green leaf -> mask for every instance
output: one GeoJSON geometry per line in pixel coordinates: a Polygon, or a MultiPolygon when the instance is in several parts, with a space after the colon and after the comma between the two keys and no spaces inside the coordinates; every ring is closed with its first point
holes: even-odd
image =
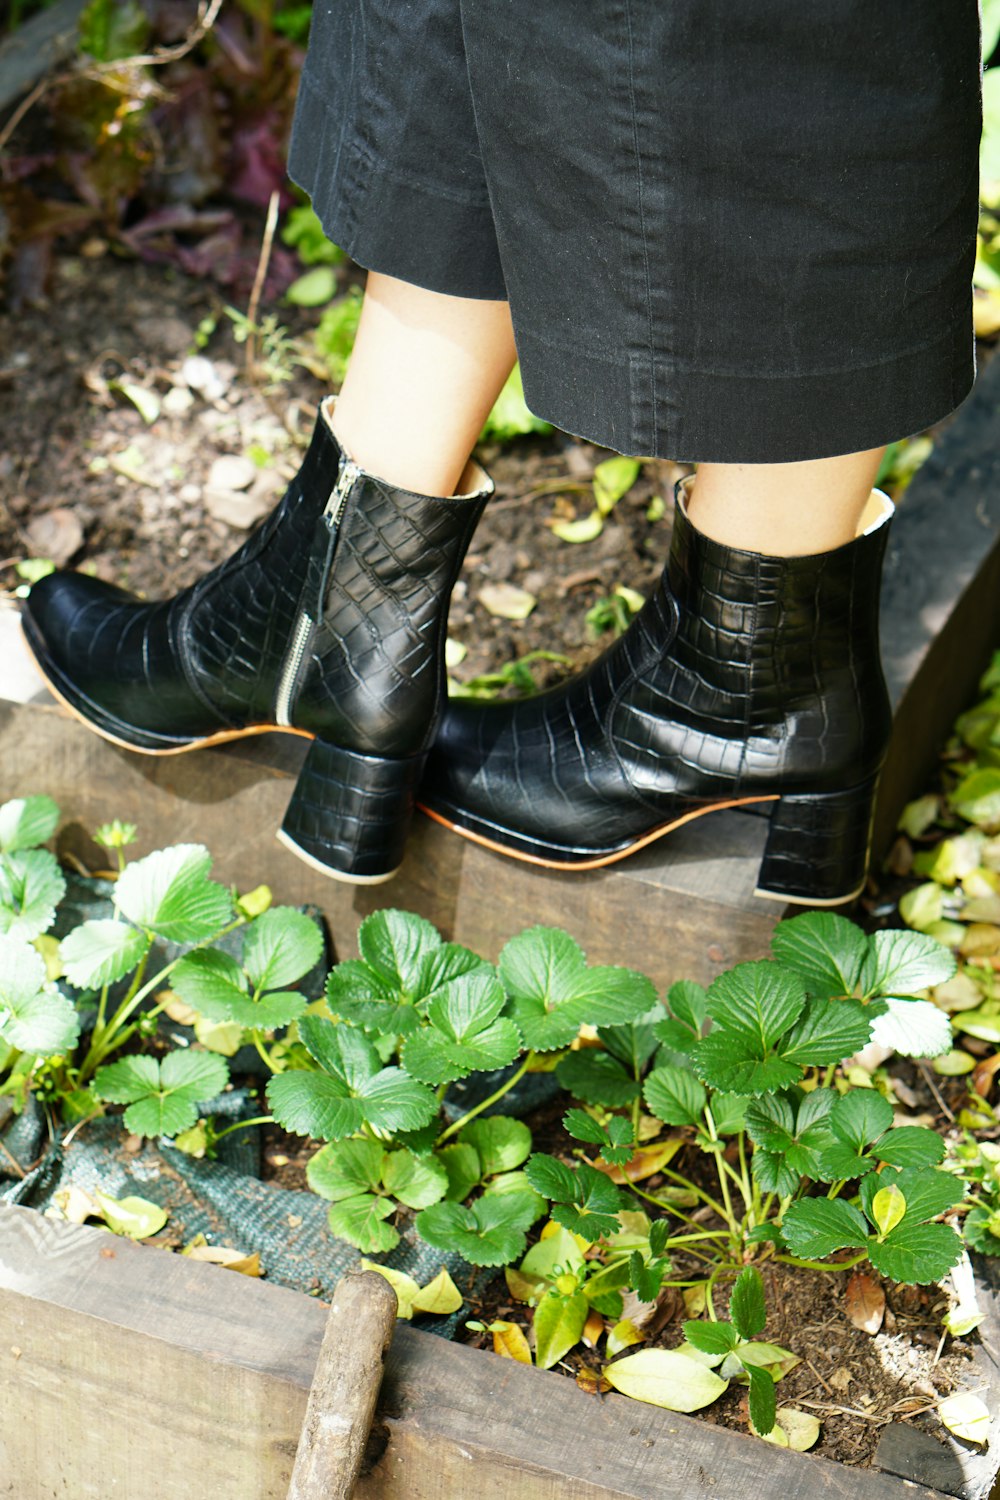
{"type": "Polygon", "coordinates": [[[415,1209],[423,1209],[443,1198],[448,1190],[448,1176],[444,1167],[430,1155],[417,1155],[405,1148],[387,1153],[383,1167],[383,1180],[387,1190],[408,1207],[415,1209]]]}
{"type": "Polygon", "coordinates": [[[709,1322],[697,1320],[688,1320],[683,1323],[684,1338],[697,1349],[705,1353],[720,1356],[729,1353],[737,1344],[737,1335],[732,1323],[723,1321],[709,1322]]]}
{"type": "Polygon", "coordinates": [[[806,998],[805,986],[797,975],[788,973],[771,961],[757,961],[739,964],[718,977],[708,990],[708,1010],[714,1021],[729,1033],[744,1038],[750,1050],[749,1056],[763,1058],[781,1034],[793,1025],[804,1009],[806,998]]]}
{"type": "Polygon", "coordinates": [[[786,1156],[759,1147],[753,1152],[752,1165],[753,1175],[760,1188],[767,1193],[775,1193],[782,1197],[789,1196],[797,1190],[802,1175],[815,1175],[815,1173],[804,1174],[791,1165],[786,1156]]]}
{"type": "Polygon", "coordinates": [[[962,1245],[960,1238],[949,1225],[930,1223],[909,1223],[905,1220],[880,1243],[874,1239],[869,1241],[868,1251],[871,1263],[880,1273],[895,1281],[906,1284],[924,1284],[941,1280],[961,1257],[962,1245]]]}
{"type": "Polygon", "coordinates": [[[45,849],[20,850],[5,856],[0,861],[0,933],[31,940],[45,932],[54,919],[55,909],[65,892],[65,880],[53,855],[45,849]]]}
{"type": "Polygon", "coordinates": [[[776,1419],[776,1406],[774,1381],[768,1370],[751,1365],[746,1367],[749,1383],[749,1409],[751,1422],[758,1433],[763,1436],[773,1431],[776,1419]]]}
{"type": "Polygon", "coordinates": [[[60,945],[60,954],[66,979],[77,988],[95,989],[116,982],[137,967],[149,945],[145,935],[125,923],[111,919],[98,919],[84,922],[70,932],[60,945]]]}
{"type": "Polygon", "coordinates": [[[576,1192],[576,1177],[572,1168],[550,1156],[536,1153],[529,1158],[525,1171],[531,1186],[544,1196],[554,1202],[571,1202],[576,1192]]]}
{"type": "Polygon", "coordinates": [[[775,958],[792,968],[804,979],[811,994],[822,996],[852,996],[859,981],[868,950],[868,938],[853,922],[832,913],[810,912],[779,923],[774,931],[771,946],[775,958]]]}
{"type": "Polygon", "coordinates": [[[838,1062],[864,1047],[870,1039],[872,1028],[870,1012],[857,1001],[849,999],[834,1000],[814,999],[808,1002],[804,1013],[778,1049],[784,1059],[804,1066],[821,1065],[838,1062]]]}
{"type": "Polygon", "coordinates": [[[469,974],[495,974],[494,967],[464,946],[454,943],[443,943],[438,947],[425,952],[420,963],[413,997],[423,1006],[448,982],[469,974]]]}
{"type": "Polygon", "coordinates": [[[704,989],[693,981],[683,980],[673,983],[667,993],[667,1004],[672,1015],[686,1027],[690,1029],[696,1038],[700,1036],[708,1015],[708,995],[704,989]]]}
{"type": "MultiPolygon", "coordinates": [[[[573,1203],[553,1203],[552,1218],[573,1232],[581,1235],[593,1242],[603,1235],[611,1235],[620,1228],[618,1212],[622,1202],[621,1194],[605,1174],[582,1162],[574,1173],[576,1180],[573,1203]]],[[[531,1181],[538,1191],[537,1184],[531,1181]]]]}
{"type": "Polygon", "coordinates": [[[591,1304],[584,1292],[579,1290],[565,1297],[551,1289],[541,1299],[536,1309],[533,1322],[536,1344],[536,1366],[541,1369],[549,1369],[554,1365],[580,1341],[591,1304]]]}
{"type": "Polygon", "coordinates": [[[521,1120],[497,1115],[477,1118],[464,1127],[459,1138],[461,1142],[474,1148],[479,1160],[482,1178],[517,1169],[528,1158],[532,1139],[530,1130],[521,1120]]]}
{"type": "Polygon", "coordinates": [[[555,1232],[531,1247],[521,1263],[520,1270],[527,1275],[544,1280],[551,1280],[556,1272],[556,1267],[568,1270],[578,1270],[584,1266],[585,1262],[583,1253],[574,1237],[566,1229],[559,1227],[555,1232]]]}
{"type": "Polygon", "coordinates": [[[469,1208],[453,1202],[440,1202],[417,1214],[414,1225],[422,1238],[433,1247],[458,1253],[472,1264],[479,1266],[497,1266],[509,1264],[524,1252],[526,1231],[534,1219],[534,1203],[525,1195],[511,1193],[482,1197],[469,1208]]]}
{"type": "Polygon", "coordinates": [[[33,848],[46,842],[54,834],[59,821],[60,811],[57,805],[51,798],[40,794],[8,801],[0,807],[0,851],[7,853],[33,848]]]}
{"type": "Polygon", "coordinates": [[[128,1196],[122,1199],[116,1199],[100,1191],[95,1191],[93,1196],[101,1211],[105,1222],[114,1233],[138,1240],[157,1234],[168,1222],[168,1212],[160,1205],[136,1196],[128,1196]]]}
{"type": "Polygon", "coordinates": [[[50,1055],[71,1051],[79,1035],[79,1019],[73,1005],[47,984],[44,960],[32,946],[16,937],[0,934],[0,1039],[22,1051],[50,1055]]]}
{"type": "Polygon", "coordinates": [[[450,1200],[463,1201],[481,1180],[483,1175],[478,1154],[472,1146],[463,1142],[448,1144],[435,1153],[445,1170],[448,1180],[448,1189],[446,1195],[450,1200]]]}
{"type": "MultiPolygon", "coordinates": [[[[339,1140],[357,1133],[365,1124],[390,1133],[418,1128],[437,1115],[437,1102],[432,1092],[399,1069],[389,1067],[354,1087],[339,1074],[293,1070],[272,1077],[267,1087],[267,1098],[273,1114],[283,1127],[293,1132],[326,1140],[339,1140]]],[[[303,1017],[299,1024],[301,1030],[305,1021],[316,1018],[303,1017]]]]}
{"type": "Polygon", "coordinates": [[[420,1014],[411,999],[401,999],[398,991],[381,978],[365,963],[359,960],[346,960],[335,966],[328,976],[326,986],[326,998],[333,1015],[356,1026],[392,1037],[410,1034],[418,1028],[421,1022],[420,1014]]]}
{"type": "Polygon", "coordinates": [[[865,1248],[868,1242],[869,1230],[864,1218],[856,1207],[840,1199],[809,1198],[793,1203],[786,1210],[782,1225],[783,1236],[789,1249],[794,1255],[809,1258],[824,1257],[841,1248],[865,1248]]]}
{"type": "Polygon", "coordinates": [[[373,912],[360,924],[357,941],[361,957],[381,980],[402,996],[416,994],[420,979],[422,960],[425,954],[441,946],[441,936],[430,922],[414,914],[393,909],[386,909],[373,912]]]}
{"type": "Polygon", "coordinates": [[[394,1248],[399,1242],[400,1236],[394,1227],[386,1222],[397,1208],[391,1199],[363,1194],[335,1202],[330,1207],[328,1219],[330,1229],[333,1234],[367,1254],[386,1252],[394,1248]]]}
{"type": "Polygon", "coordinates": [[[402,1060],[409,1073],[425,1083],[436,1085],[460,1079],[473,1070],[489,1071],[504,1067],[516,1057],[521,1048],[521,1037],[516,1025],[507,1018],[497,1019],[505,1003],[504,991],[491,971],[484,970],[449,981],[438,990],[427,1009],[428,1026],[407,1038],[402,1047],[402,1060]]]}
{"type": "Polygon", "coordinates": [[[992,1216],[988,1210],[981,1206],[974,1206],[963,1222],[963,1234],[968,1245],[978,1252],[989,1255],[1000,1255],[1000,1237],[991,1231],[992,1216]]]}
{"type": "Polygon", "coordinates": [[[763,1330],[766,1320],[763,1283],[759,1270],[747,1266],[737,1277],[732,1290],[730,1302],[730,1319],[739,1336],[745,1340],[751,1339],[763,1330]]]}
{"type": "Polygon", "coordinates": [[[633,1251],[629,1259],[629,1285],[634,1290],[640,1301],[653,1302],[658,1298],[667,1265],[666,1261],[659,1260],[646,1262],[639,1251],[633,1251]]]}
{"type": "Polygon", "coordinates": [[[156,1059],[140,1055],[129,1057],[99,1068],[95,1075],[93,1086],[96,1096],[110,1102],[127,1103],[124,1119],[127,1128],[139,1135],[172,1137],[194,1125],[198,1117],[198,1105],[221,1092],[229,1078],[228,1065],[216,1053],[172,1051],[159,1063],[156,1059]]]}
{"type": "Polygon", "coordinates": [[[543,421],[532,414],[525,403],[519,363],[515,363],[485,423],[479,441],[493,441],[505,443],[520,435],[532,433],[549,434],[552,430],[551,424],[543,421]]]}
{"type": "Polygon", "coordinates": [[[632,486],[638,477],[641,469],[641,463],[636,459],[618,455],[603,461],[596,466],[593,475],[593,488],[598,510],[602,516],[608,515],[617,503],[632,486]]]}
{"type": "Polygon", "coordinates": [[[369,1039],[356,1029],[348,1026],[339,1026],[323,1017],[311,1014],[303,1017],[299,1027],[299,1035],[307,1050],[320,1067],[342,1079],[352,1092],[359,1089],[378,1072],[380,1065],[378,1054],[369,1039]]]}
{"type": "Polygon", "coordinates": [[[829,1122],[833,1133],[842,1141],[860,1153],[870,1143],[876,1140],[893,1126],[893,1113],[891,1105],[873,1089],[853,1089],[837,1100],[830,1113],[829,1122]]]}
{"type": "Polygon", "coordinates": [[[862,1208],[874,1224],[873,1203],[875,1194],[891,1184],[898,1186],[906,1201],[906,1221],[910,1223],[921,1222],[935,1218],[958,1204],[964,1195],[964,1186],[960,1179],[947,1172],[930,1167],[908,1167],[901,1169],[886,1167],[876,1176],[870,1176],[861,1183],[859,1194],[862,1208]]]}
{"type": "Polygon", "coordinates": [[[563,1126],[573,1138],[590,1144],[604,1145],[608,1138],[608,1132],[600,1123],[585,1111],[577,1108],[571,1108],[563,1117],[563,1126]]]}
{"type": "Polygon", "coordinates": [[[785,1088],[798,1081],[802,1073],[801,1066],[773,1054],[765,1058],[750,1058],[746,1057],[747,1039],[742,1036],[719,1029],[697,1044],[694,1053],[695,1065],[700,1077],[714,1089],[742,1094],[757,1095],[785,1088]]]}
{"type": "Polygon", "coordinates": [[[647,1106],[656,1117],[671,1126],[695,1125],[700,1122],[707,1098],[705,1089],[695,1076],[682,1068],[663,1066],[657,1068],[648,1075],[643,1092],[647,1106]]]}
{"type": "Polygon", "coordinates": [[[873,1021],[871,1040],[906,1056],[935,1057],[950,1050],[952,1043],[952,1030],[948,1015],[932,1002],[891,997],[885,1001],[886,1011],[873,1021]]]}
{"type": "Polygon", "coordinates": [[[207,877],[212,863],[208,850],[198,844],[182,844],[155,852],[128,865],[116,884],[116,899],[120,910],[134,925],[153,931],[166,940],[182,943],[197,943],[213,936],[233,918],[230,893],[207,877]]]}
{"type": "Polygon", "coordinates": [[[934,1166],[943,1159],[945,1147],[944,1142],[937,1132],[927,1127],[915,1126],[905,1126],[891,1129],[873,1148],[875,1155],[881,1160],[897,1167],[922,1166],[934,1166]]]}
{"type": "Polygon", "coordinates": [[[524,1171],[516,1170],[499,1174],[489,1180],[483,1190],[483,1197],[493,1194],[518,1193],[530,1199],[533,1205],[534,1215],[532,1223],[548,1214],[548,1201],[532,1188],[524,1171]]]}
{"type": "Polygon", "coordinates": [[[791,1148],[795,1138],[795,1114],[787,1096],[771,1094],[752,1100],[746,1109],[746,1130],[754,1144],[772,1152],[782,1152],[791,1148]]]}
{"type": "MultiPolygon", "coordinates": [[[[950,803],[960,815],[972,823],[990,825],[1000,822],[1000,768],[988,767],[975,770],[965,777],[949,796],[950,803]]],[[[1000,82],[994,84],[994,88],[1000,92],[1000,82]]]]}
{"type": "Polygon", "coordinates": [[[639,1084],[627,1074],[621,1064],[607,1052],[591,1048],[585,1048],[567,1053],[556,1068],[556,1076],[560,1084],[568,1093],[588,1103],[616,1107],[630,1103],[639,1096],[639,1084]]]}
{"type": "Polygon", "coordinates": [[[623,1025],[599,1027],[597,1033],[599,1040],[608,1053],[620,1063],[631,1078],[638,1078],[656,1049],[658,1041],[656,1027],[663,1018],[663,1008],[657,1003],[651,1010],[634,1021],[623,1025]]]}
{"type": "Polygon", "coordinates": [[[272,907],[249,925],[243,949],[243,965],[255,990],[281,990],[298,981],[318,963],[323,954],[323,939],[321,931],[313,919],[291,907],[272,907]]]}
{"type": "Polygon", "coordinates": [[[866,993],[893,996],[904,996],[943,983],[954,975],[956,968],[955,958],[933,938],[925,934],[904,930],[885,929],[875,932],[870,939],[870,952],[860,981],[866,993]]]}
{"type": "Polygon", "coordinates": [[[516,936],[505,946],[499,960],[499,974],[510,999],[510,1012],[521,1030],[526,1047],[545,1052],[569,1045],[584,1022],[595,1026],[624,1024],[648,1012],[656,1002],[656,993],[649,979],[626,968],[588,967],[582,951],[569,935],[558,929],[534,927],[516,936]]]}
{"type": "Polygon", "coordinates": [[[322,305],[330,301],[336,293],[337,287],[336,273],[330,265],[318,265],[296,278],[287,288],[285,294],[286,300],[295,305],[306,307],[314,307],[322,305]]]}
{"type": "Polygon", "coordinates": [[[748,1097],[739,1094],[715,1091],[712,1098],[712,1111],[717,1132],[720,1136],[725,1135],[736,1134],[744,1128],[746,1113],[750,1101],[748,1097]]]}
{"type": "Polygon", "coordinates": [[[381,1185],[383,1161],[386,1154],[380,1142],[365,1140],[348,1140],[327,1145],[314,1154],[307,1165],[306,1174],[309,1186],[318,1196],[334,1201],[354,1197],[361,1193],[376,1193],[381,1185]]]}
{"type": "Polygon", "coordinates": [[[727,1389],[728,1383],[695,1359],[672,1350],[647,1349],[604,1365],[603,1373],[614,1388],[626,1396],[678,1412],[691,1412],[710,1404],[727,1389]]]}

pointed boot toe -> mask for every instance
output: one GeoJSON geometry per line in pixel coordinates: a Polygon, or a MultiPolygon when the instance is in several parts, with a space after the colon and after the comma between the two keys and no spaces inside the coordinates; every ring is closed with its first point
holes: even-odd
{"type": "Polygon", "coordinates": [[[878,603],[881,568],[893,506],[878,495],[878,518],[860,537],[831,553],[806,557],[769,557],[724,546],[698,533],[686,513],[684,480],[679,488],[670,558],[655,592],[622,637],[579,677],[534,698],[503,704],[450,703],[419,793],[420,805],[435,819],[491,849],[549,867],[576,871],[611,864],[694,818],[727,807],[765,803],[769,824],[757,893],[796,903],[839,905],[863,887],[869,854],[874,798],[892,721],[878,647],[878,603]]]}

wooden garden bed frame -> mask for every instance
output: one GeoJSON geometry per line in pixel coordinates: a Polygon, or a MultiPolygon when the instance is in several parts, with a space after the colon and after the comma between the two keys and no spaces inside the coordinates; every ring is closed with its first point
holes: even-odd
{"type": "MultiPolygon", "coordinates": [[[[26,1500],[284,1500],[326,1319],[325,1307],[308,1296],[114,1237],[104,1230],[61,1223],[19,1206],[0,1208],[0,1497],[26,1500]]],[[[878,1455],[885,1471],[856,1469],[778,1449],[749,1436],[628,1400],[586,1395],[562,1375],[537,1370],[398,1324],[357,1500],[716,1500],[941,1500],[947,1495],[987,1500],[1000,1462],[1000,1413],[985,1453],[893,1423],[883,1435],[878,1455]]],[[[973,1382],[995,1414],[1000,1406],[1000,1368],[994,1355],[1000,1330],[996,1285],[987,1271],[980,1293],[986,1314],[973,1382]]]]}

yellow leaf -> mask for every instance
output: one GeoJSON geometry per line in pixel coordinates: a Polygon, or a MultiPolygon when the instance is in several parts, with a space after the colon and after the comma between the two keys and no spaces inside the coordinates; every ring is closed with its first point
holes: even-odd
{"type": "Polygon", "coordinates": [[[595,508],[588,517],[572,521],[552,521],[548,523],[554,535],[565,542],[577,544],[595,540],[603,531],[604,521],[600,510],[595,508]]]}
{"type": "Polygon", "coordinates": [[[685,1288],[682,1293],[685,1306],[689,1318],[697,1318],[706,1310],[707,1304],[706,1283],[700,1283],[692,1287],[685,1288]]]}
{"type": "Polygon", "coordinates": [[[270,887],[262,883],[249,892],[239,897],[236,903],[240,912],[250,920],[261,915],[271,907],[273,897],[270,887]]]}
{"type": "Polygon", "coordinates": [[[605,1366],[604,1373],[615,1389],[631,1398],[679,1412],[691,1412],[710,1404],[727,1389],[728,1383],[709,1369],[677,1351],[649,1348],[605,1366]]]}
{"type": "Polygon", "coordinates": [[[782,1407],[777,1409],[775,1426],[769,1434],[760,1434],[751,1426],[751,1431],[763,1440],[780,1447],[789,1448],[795,1451],[804,1452],[813,1446],[819,1437],[821,1426],[817,1418],[798,1409],[790,1407],[782,1407]]]}
{"type": "Polygon", "coordinates": [[[605,1375],[584,1365],[577,1372],[575,1378],[576,1384],[587,1393],[592,1395],[605,1393],[611,1390],[611,1386],[605,1375]]]}
{"type": "Polygon", "coordinates": [[[486,583],[479,591],[479,601],[490,615],[515,621],[525,620],[535,607],[538,599],[527,591],[505,582],[486,583]]]}
{"type": "Polygon", "coordinates": [[[872,1216],[881,1236],[886,1236],[901,1222],[906,1210],[906,1199],[899,1187],[895,1183],[876,1192],[872,1201],[872,1216]]]}
{"type": "Polygon", "coordinates": [[[641,1181],[661,1171],[685,1143],[681,1137],[667,1139],[650,1146],[640,1146],[625,1166],[609,1166],[601,1162],[595,1163],[615,1184],[641,1181]]]}
{"type": "Polygon", "coordinates": [[[180,1025],[193,1025],[198,1015],[197,1011],[192,1007],[186,1004],[175,992],[165,989],[157,993],[157,1001],[162,1007],[164,1012],[171,1020],[180,1025]]]}
{"type": "Polygon", "coordinates": [[[244,1252],[228,1247],[220,1247],[203,1244],[185,1249],[184,1253],[193,1260],[217,1264],[225,1268],[253,1277],[260,1277],[262,1273],[259,1253],[255,1252],[248,1256],[244,1252]]]}
{"type": "Polygon", "coordinates": [[[591,1347],[595,1347],[604,1332],[604,1320],[601,1314],[592,1309],[588,1315],[584,1325],[582,1339],[591,1347]]]}
{"type": "Polygon", "coordinates": [[[532,1361],[529,1345],[522,1329],[515,1323],[504,1321],[497,1321],[490,1325],[493,1336],[494,1352],[503,1357],[512,1359],[530,1365],[532,1361]]]}
{"type": "Polygon", "coordinates": [[[412,1300],[412,1309],[414,1313],[421,1312],[437,1315],[445,1315],[456,1311],[462,1306],[463,1298],[446,1269],[442,1267],[436,1277],[418,1291],[412,1300]]]}
{"type": "Polygon", "coordinates": [[[612,1327],[608,1334],[607,1349],[607,1356],[611,1358],[626,1348],[644,1341],[646,1336],[631,1319],[623,1318],[612,1327]]]}
{"type": "Polygon", "coordinates": [[[580,1251],[586,1251],[590,1246],[591,1242],[581,1235],[565,1230],[563,1226],[553,1220],[548,1220],[540,1233],[540,1240],[544,1241],[556,1235],[567,1234],[574,1240],[580,1251]]]}
{"type": "Polygon", "coordinates": [[[548,1283],[546,1279],[540,1276],[531,1276],[514,1267],[504,1267],[504,1274],[507,1286],[511,1296],[518,1302],[529,1304],[537,1301],[546,1291],[548,1283]]]}
{"type": "Polygon", "coordinates": [[[214,1021],[202,1015],[196,1015],[194,1022],[195,1037],[207,1050],[231,1057],[238,1051],[241,1046],[244,1030],[240,1023],[228,1021],[222,1022],[214,1021]]]}
{"type": "Polygon", "coordinates": [[[985,1445],[989,1439],[991,1418],[989,1410],[980,1397],[970,1393],[959,1393],[941,1402],[938,1409],[942,1422],[954,1435],[973,1443],[985,1445]]]}
{"type": "Polygon", "coordinates": [[[362,1258],[361,1265],[364,1269],[372,1271],[384,1277],[396,1292],[398,1305],[396,1318],[411,1319],[414,1301],[420,1290],[418,1283],[410,1276],[393,1268],[362,1258]]]}

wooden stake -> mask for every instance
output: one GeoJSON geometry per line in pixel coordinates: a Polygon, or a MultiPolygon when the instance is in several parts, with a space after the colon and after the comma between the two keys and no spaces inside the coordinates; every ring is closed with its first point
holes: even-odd
{"type": "Polygon", "coordinates": [[[350,1500],[365,1452],[383,1374],[384,1360],[392,1338],[397,1309],[396,1292],[385,1278],[374,1272],[351,1270],[337,1283],[311,1387],[287,1500],[350,1500]]]}

